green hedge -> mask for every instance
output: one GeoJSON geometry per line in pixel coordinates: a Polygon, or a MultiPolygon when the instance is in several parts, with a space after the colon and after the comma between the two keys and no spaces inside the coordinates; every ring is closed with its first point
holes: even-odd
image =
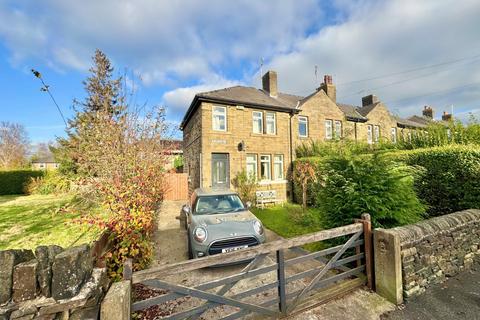
{"type": "Polygon", "coordinates": [[[26,185],[32,177],[40,177],[44,175],[44,171],[32,170],[15,170],[11,171],[0,171],[0,195],[24,194],[26,185]]]}
{"type": "Polygon", "coordinates": [[[429,216],[436,216],[470,208],[480,208],[480,147],[473,145],[452,145],[448,146],[421,149],[417,149],[408,151],[388,152],[381,156],[397,160],[402,161],[409,165],[418,166],[424,168],[424,173],[416,179],[415,184],[416,193],[422,201],[428,205],[428,211],[429,216]]]}

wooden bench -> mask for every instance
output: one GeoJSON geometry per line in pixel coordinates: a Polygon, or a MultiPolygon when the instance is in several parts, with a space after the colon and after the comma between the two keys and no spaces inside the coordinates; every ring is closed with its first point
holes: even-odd
{"type": "Polygon", "coordinates": [[[265,205],[265,204],[272,203],[274,204],[279,203],[283,203],[283,201],[278,199],[277,200],[276,191],[274,190],[267,190],[265,191],[256,191],[256,202],[257,206],[260,205],[263,209],[265,205]]]}

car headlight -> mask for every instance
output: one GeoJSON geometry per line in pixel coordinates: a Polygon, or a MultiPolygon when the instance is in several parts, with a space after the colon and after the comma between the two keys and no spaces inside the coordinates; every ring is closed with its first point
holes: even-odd
{"type": "Polygon", "coordinates": [[[195,228],[193,233],[194,237],[194,239],[198,242],[203,243],[207,238],[207,232],[205,228],[201,227],[196,227],[198,228],[195,228]]]}
{"type": "Polygon", "coordinates": [[[263,235],[264,231],[263,225],[262,225],[260,221],[256,220],[255,220],[253,224],[254,230],[258,235],[263,235]]]}

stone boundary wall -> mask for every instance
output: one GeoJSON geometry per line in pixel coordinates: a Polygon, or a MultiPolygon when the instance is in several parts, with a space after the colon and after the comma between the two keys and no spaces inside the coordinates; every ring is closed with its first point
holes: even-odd
{"type": "Polygon", "coordinates": [[[374,231],[375,267],[377,287],[377,292],[393,302],[399,304],[405,299],[410,299],[423,293],[429,285],[441,282],[450,277],[470,268],[475,258],[480,257],[480,209],[471,209],[425,220],[415,224],[389,229],[378,229],[374,231]]]}
{"type": "Polygon", "coordinates": [[[108,244],[108,235],[103,234],[100,239],[90,245],[85,244],[65,249],[55,245],[37,247],[35,250],[15,249],[0,251],[0,320],[23,319],[99,319],[100,304],[109,286],[109,280],[106,269],[102,266],[103,262],[99,258],[108,244]]]}

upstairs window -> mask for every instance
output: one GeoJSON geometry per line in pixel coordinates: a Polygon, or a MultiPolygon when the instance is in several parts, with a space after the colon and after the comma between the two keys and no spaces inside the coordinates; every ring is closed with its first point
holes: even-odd
{"type": "Polygon", "coordinates": [[[326,120],[325,123],[325,139],[327,140],[331,140],[333,137],[333,124],[332,120],[326,120]]]}
{"type": "Polygon", "coordinates": [[[377,125],[375,125],[374,128],[374,140],[376,143],[379,142],[380,134],[380,127],[377,125]]]}
{"type": "Polygon", "coordinates": [[[394,143],[398,142],[397,141],[397,128],[393,127],[392,129],[391,127],[391,141],[394,143]]]}
{"type": "Polygon", "coordinates": [[[253,175],[256,179],[257,177],[257,155],[255,154],[247,154],[246,159],[246,172],[249,177],[253,175]]]}
{"type": "Polygon", "coordinates": [[[260,174],[261,180],[271,180],[271,156],[269,155],[261,155],[260,158],[260,167],[261,171],[260,174]]]}
{"type": "Polygon", "coordinates": [[[299,137],[308,137],[308,118],[304,116],[299,116],[298,119],[299,124],[298,125],[298,131],[299,137]]]}
{"type": "Polygon", "coordinates": [[[367,142],[370,144],[374,143],[373,142],[373,126],[371,125],[367,125],[367,142]]]}
{"type": "Polygon", "coordinates": [[[284,179],[284,172],[283,159],[283,155],[275,155],[274,158],[274,176],[275,180],[280,180],[284,179]]]}
{"type": "Polygon", "coordinates": [[[340,139],[342,136],[342,121],[338,120],[336,120],[335,123],[335,137],[336,139],[340,139]]]}
{"type": "Polygon", "coordinates": [[[213,106],[212,115],[212,126],[213,130],[218,131],[226,131],[227,129],[227,120],[226,107],[217,106],[213,106]]]}
{"type": "Polygon", "coordinates": [[[253,133],[262,134],[263,132],[263,112],[254,111],[252,114],[253,124],[253,133]]]}
{"type": "Polygon", "coordinates": [[[275,113],[273,112],[266,112],[266,133],[269,134],[273,135],[276,134],[276,124],[275,113]]]}

